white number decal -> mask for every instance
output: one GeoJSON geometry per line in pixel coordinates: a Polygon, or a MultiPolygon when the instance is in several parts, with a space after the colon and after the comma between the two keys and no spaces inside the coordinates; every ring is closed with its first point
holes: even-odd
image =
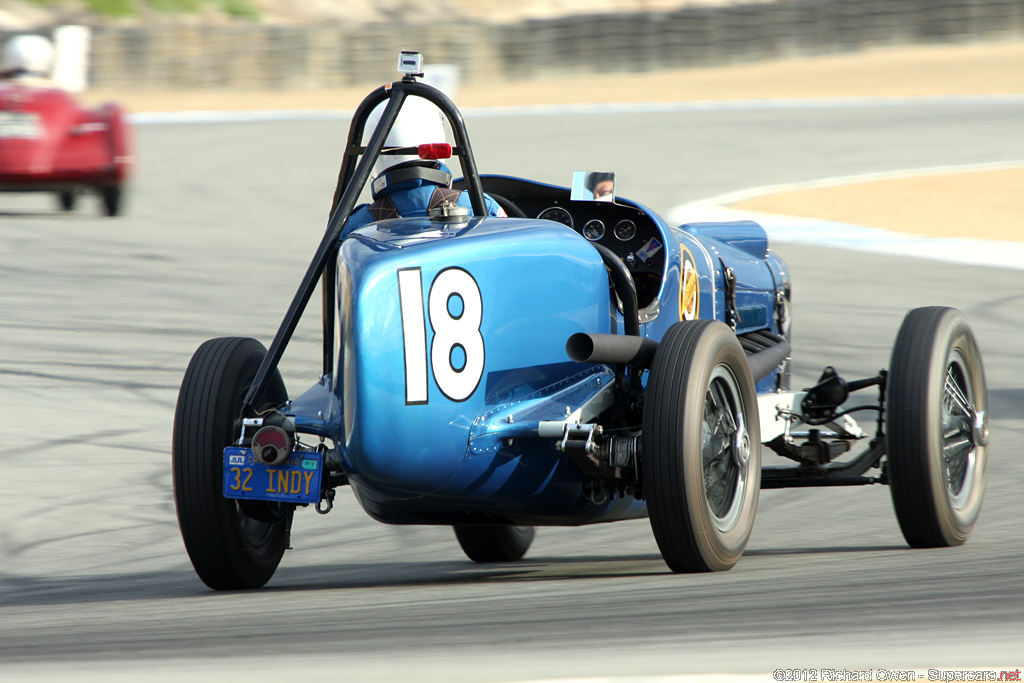
{"type": "MultiPolygon", "coordinates": [[[[452,267],[439,272],[431,285],[427,305],[431,327],[434,333],[430,349],[430,367],[438,387],[447,398],[453,401],[464,401],[475,392],[483,373],[485,356],[484,341],[480,331],[482,316],[482,298],[478,285],[468,272],[460,268],[452,267]]],[[[426,340],[420,268],[398,270],[404,347],[407,404],[422,404],[428,401],[426,340]]]]}
{"type": "Polygon", "coordinates": [[[404,354],[406,385],[406,404],[422,404],[428,401],[426,344],[420,268],[398,270],[399,289],[404,346],[404,354]]]}
{"type": "Polygon", "coordinates": [[[431,346],[431,365],[436,383],[444,395],[454,401],[464,401],[475,391],[483,372],[484,362],[484,343],[480,331],[482,316],[482,298],[477,284],[469,273],[459,268],[448,268],[437,275],[430,289],[428,308],[434,335],[431,346]]]}

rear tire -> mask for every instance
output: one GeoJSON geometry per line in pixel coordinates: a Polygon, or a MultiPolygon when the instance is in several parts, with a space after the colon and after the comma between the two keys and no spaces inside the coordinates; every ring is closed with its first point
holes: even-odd
{"type": "Polygon", "coordinates": [[[57,193],[58,204],[61,210],[65,212],[70,212],[74,210],[76,206],[78,197],[77,193],[73,191],[63,191],[57,193]]]}
{"type": "Polygon", "coordinates": [[[911,547],[942,547],[964,544],[979,515],[984,491],[987,454],[987,393],[981,357],[974,336],[962,314],[953,308],[929,307],[911,310],[905,317],[894,345],[888,378],[886,413],[886,444],[892,500],[902,533],[911,547]]]}
{"type": "Polygon", "coordinates": [[[121,214],[123,207],[124,194],[122,186],[114,186],[112,187],[104,187],[100,189],[100,193],[104,215],[108,217],[116,217],[121,214]]]}
{"type": "Polygon", "coordinates": [[[489,563],[515,561],[520,560],[528,550],[535,536],[535,528],[531,526],[489,525],[454,525],[454,531],[458,542],[469,559],[479,563],[489,563]]]}
{"type": "Polygon", "coordinates": [[[720,321],[701,320],[674,324],[661,340],[653,361],[646,391],[643,420],[643,489],[655,538],[667,565],[675,572],[700,572],[728,570],[735,565],[745,548],[754,524],[761,477],[760,434],[754,383],[744,353],[733,332],[720,321]]]}
{"type": "MultiPolygon", "coordinates": [[[[209,587],[218,590],[258,588],[266,583],[275,571],[287,546],[293,506],[252,501],[240,502],[223,497],[223,450],[235,437],[234,422],[240,412],[242,403],[266,351],[261,342],[246,338],[220,338],[205,342],[196,351],[187,369],[180,389],[174,421],[172,450],[174,493],[179,525],[188,554],[199,577],[209,587]]],[[[267,390],[255,404],[260,409],[279,405],[287,400],[287,393],[279,373],[275,373],[267,390]]]]}

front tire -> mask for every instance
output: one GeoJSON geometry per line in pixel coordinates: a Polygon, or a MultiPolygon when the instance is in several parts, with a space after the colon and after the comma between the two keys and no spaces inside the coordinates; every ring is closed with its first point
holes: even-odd
{"type": "MultiPolygon", "coordinates": [[[[223,497],[223,449],[235,439],[234,422],[266,351],[261,343],[253,339],[232,337],[209,340],[197,349],[187,369],[180,389],[175,415],[172,450],[174,493],[179,525],[188,554],[199,577],[209,587],[218,590],[258,588],[266,583],[274,573],[286,549],[293,510],[293,506],[255,501],[238,501],[223,497]]],[[[278,406],[288,399],[280,374],[276,372],[267,390],[256,402],[256,409],[278,406]]]]}
{"type": "Polygon", "coordinates": [[[454,531],[458,542],[469,559],[479,563],[507,562],[520,560],[528,550],[535,536],[535,528],[531,526],[491,525],[454,525],[454,531]]]}
{"type": "Polygon", "coordinates": [[[905,317],[894,345],[889,373],[886,412],[886,443],[892,500],[902,533],[910,546],[919,548],[955,546],[964,543],[977,520],[983,498],[987,457],[987,396],[982,360],[973,334],[960,311],[942,306],[913,309],[905,317]]]}
{"type": "Polygon", "coordinates": [[[666,562],[673,572],[700,572],[728,570],[735,565],[744,550],[753,527],[760,488],[761,466],[759,424],[754,383],[743,351],[733,332],[720,321],[703,320],[677,323],[669,329],[659,345],[652,364],[646,392],[643,419],[643,486],[654,536],[666,562]]]}

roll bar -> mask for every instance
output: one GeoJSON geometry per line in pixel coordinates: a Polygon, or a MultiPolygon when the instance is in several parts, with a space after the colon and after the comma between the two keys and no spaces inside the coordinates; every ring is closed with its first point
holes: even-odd
{"type": "Polygon", "coordinates": [[[241,415],[251,412],[257,398],[262,395],[315,289],[318,279],[323,281],[323,375],[333,371],[333,350],[335,269],[327,267],[339,247],[338,240],[378,157],[407,96],[418,96],[434,104],[447,118],[455,139],[453,153],[460,158],[474,215],[487,216],[487,210],[482,185],[462,115],[446,95],[432,86],[416,81],[416,74],[408,74],[401,80],[377,88],[360,103],[353,116],[325,233],[303,277],[298,289],[243,401],[241,415]],[[387,105],[365,148],[361,144],[368,117],[375,107],[386,100],[387,105]]]}

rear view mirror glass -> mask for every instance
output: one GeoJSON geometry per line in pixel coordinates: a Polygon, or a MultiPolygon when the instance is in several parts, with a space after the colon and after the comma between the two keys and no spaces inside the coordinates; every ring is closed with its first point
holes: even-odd
{"type": "Polygon", "coordinates": [[[570,199],[576,201],[614,201],[615,195],[615,173],[610,172],[576,171],[573,175],[570,199]]]}

